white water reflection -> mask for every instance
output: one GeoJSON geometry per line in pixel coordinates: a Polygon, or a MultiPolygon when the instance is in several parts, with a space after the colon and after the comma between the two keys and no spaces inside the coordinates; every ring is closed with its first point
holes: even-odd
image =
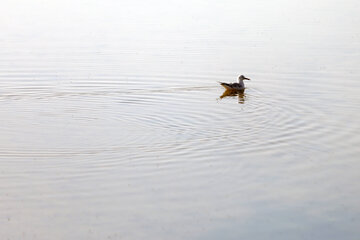
{"type": "Polygon", "coordinates": [[[358,235],[359,162],[359,75],[359,5],[354,1],[259,1],[250,2],[178,1],[165,2],[123,1],[50,1],[5,1],[0,11],[0,114],[1,118],[0,151],[0,233],[6,239],[248,239],[304,239],[355,239],[358,235]],[[225,93],[217,81],[234,82],[241,73],[251,78],[244,93],[225,93]]]}

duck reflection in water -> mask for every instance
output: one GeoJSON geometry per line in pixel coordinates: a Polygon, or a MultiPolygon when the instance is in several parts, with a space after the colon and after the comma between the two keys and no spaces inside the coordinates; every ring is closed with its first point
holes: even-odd
{"type": "Polygon", "coordinates": [[[228,97],[231,97],[238,96],[238,103],[240,104],[244,104],[245,102],[246,94],[245,96],[244,90],[225,90],[221,96],[220,95],[220,99],[228,97]]]}

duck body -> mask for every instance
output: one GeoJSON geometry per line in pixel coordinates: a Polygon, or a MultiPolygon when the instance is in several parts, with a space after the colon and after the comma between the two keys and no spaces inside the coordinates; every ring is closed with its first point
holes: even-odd
{"type": "Polygon", "coordinates": [[[230,90],[241,91],[245,89],[245,86],[243,82],[237,83],[225,83],[221,82],[220,85],[223,86],[226,90],[230,90]]]}
{"type": "Polygon", "coordinates": [[[243,81],[246,80],[250,80],[250,79],[245,77],[245,76],[242,75],[238,77],[239,82],[237,83],[228,83],[220,82],[220,85],[224,87],[226,90],[237,91],[244,91],[245,87],[245,85],[243,81]]]}

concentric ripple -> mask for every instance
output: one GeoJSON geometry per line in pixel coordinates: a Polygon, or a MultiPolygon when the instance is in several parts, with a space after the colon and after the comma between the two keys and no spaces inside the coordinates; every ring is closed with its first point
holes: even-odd
{"type": "MultiPolygon", "coordinates": [[[[342,122],[330,117],[327,109],[322,105],[313,104],[311,93],[299,94],[296,87],[286,83],[292,79],[271,80],[271,85],[258,79],[248,84],[243,104],[238,104],[236,95],[218,100],[221,90],[214,77],[206,76],[201,78],[186,76],[99,76],[88,79],[77,78],[71,79],[29,81],[32,76],[14,74],[24,80],[13,82],[5,80],[14,77],[9,73],[1,76],[2,82],[2,90],[1,101],[9,105],[1,110],[6,111],[9,119],[21,119],[12,124],[10,120],[2,127],[5,140],[25,138],[16,145],[3,146],[1,150],[2,156],[11,157],[54,157],[83,155],[88,156],[96,156],[100,154],[111,154],[125,157],[131,152],[132,156],[140,161],[146,158],[146,154],[157,155],[157,160],[166,159],[172,156],[194,157],[198,160],[206,160],[210,152],[216,151],[218,155],[255,154],[284,151],[282,148],[296,147],[297,151],[306,151],[315,141],[321,151],[325,150],[329,140],[344,143],[351,140],[348,136],[357,127],[355,123],[345,130],[340,130],[342,122]],[[25,130],[25,126],[32,127],[25,130]]],[[[327,91],[335,86],[327,85],[327,91]]],[[[227,76],[220,76],[223,80],[227,76]]]]}

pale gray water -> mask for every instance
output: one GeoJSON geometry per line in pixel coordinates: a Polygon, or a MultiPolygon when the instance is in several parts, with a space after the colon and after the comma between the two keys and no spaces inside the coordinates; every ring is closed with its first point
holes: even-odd
{"type": "Polygon", "coordinates": [[[56,1],[4,1],[0,13],[0,239],[274,239],[358,239],[360,235],[360,183],[360,124],[360,5],[358,1],[200,1],[56,1]],[[220,97],[224,91],[216,81],[234,82],[239,74],[244,74],[251,79],[243,96],[220,97]]]}

